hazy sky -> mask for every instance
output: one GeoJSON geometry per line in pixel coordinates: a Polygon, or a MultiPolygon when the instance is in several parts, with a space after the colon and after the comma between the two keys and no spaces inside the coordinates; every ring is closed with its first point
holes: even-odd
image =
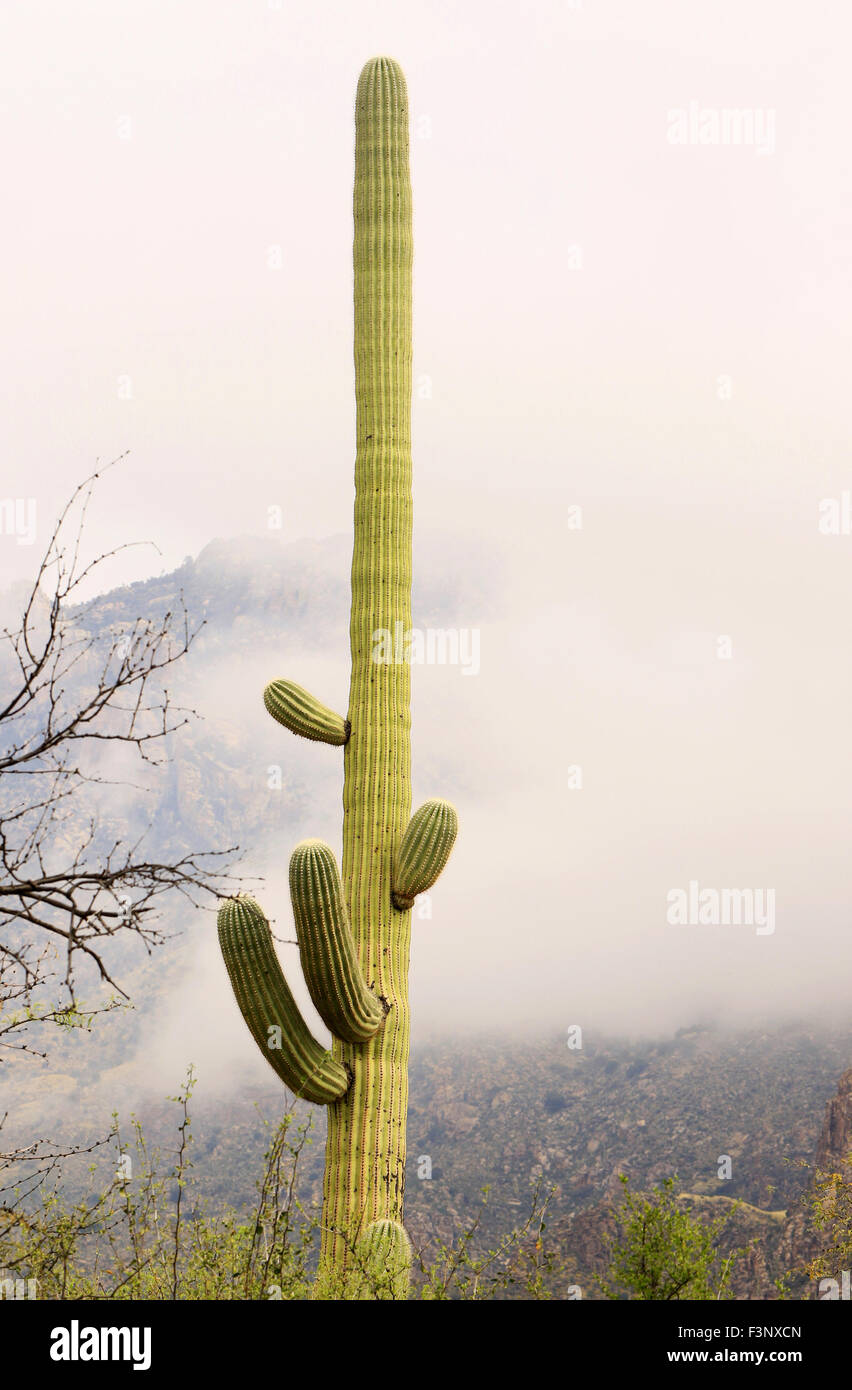
{"type": "MultiPolygon", "coordinates": [[[[3,497],[36,498],[41,537],[60,499],[94,463],[129,449],[131,457],[104,483],[90,521],[93,545],[150,537],[163,553],[134,552],[110,572],[111,583],[172,567],[216,536],[266,532],[268,507],[282,507],[284,540],[348,531],[352,507],[351,204],[354,87],[364,59],[384,51],[405,66],[412,104],[415,223],[415,497],[418,545],[441,544],[456,568],[493,548],[501,574],[501,616],[482,625],[481,675],[421,667],[415,676],[420,795],[456,794],[463,817],[458,851],[416,947],[413,995],[425,1025],[464,1020],[571,1023],[593,1015],[611,1026],[683,1021],[703,1010],[843,1009],[852,1003],[851,536],[819,533],[820,503],[852,490],[848,452],[852,227],[848,8],[840,3],[656,0],[495,6],[489,3],[253,4],[84,1],[18,8],[3,19],[0,47],[4,178],[3,497]],[[666,925],[666,894],[693,879],[703,886],[776,889],[776,929],[666,925]],[[734,109],[752,143],[703,143],[734,109]],[[684,110],[688,143],[671,143],[684,110]]],[[[0,536],[4,575],[26,574],[38,549],[0,536]]]]}

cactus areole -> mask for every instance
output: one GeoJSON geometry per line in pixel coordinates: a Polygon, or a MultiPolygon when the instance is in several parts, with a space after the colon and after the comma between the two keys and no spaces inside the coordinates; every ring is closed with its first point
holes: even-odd
{"type": "MultiPolygon", "coordinates": [[[[342,875],[330,847],[309,839],[295,848],[290,864],[290,888],[302,966],[312,1001],[334,1037],[330,1053],[310,1035],[284,979],[263,911],[245,896],[225,902],[219,914],[220,943],[239,1007],[256,1041],[282,1080],[298,1095],[329,1108],[323,1204],[321,1271],[343,1272],[359,1263],[359,1251],[410,1249],[402,1224],[405,1178],[409,1035],[408,979],[412,902],[435,882],[452,849],[457,827],[456,812],[445,800],[430,801],[410,817],[410,664],[374,660],[377,632],[411,627],[412,529],[411,387],[412,356],[412,221],[408,150],[408,106],[405,79],[397,62],[379,57],[365,64],[357,88],[354,202],[354,343],[356,407],[354,542],[351,578],[351,676],[348,715],[336,714],[295,683],[277,678],[264,691],[265,706],[275,720],[302,737],[344,747],[342,875]],[[398,1240],[388,1238],[389,1222],[400,1228],[398,1240]]],[[[393,1269],[393,1287],[400,1288],[399,1270],[393,1269]]]]}

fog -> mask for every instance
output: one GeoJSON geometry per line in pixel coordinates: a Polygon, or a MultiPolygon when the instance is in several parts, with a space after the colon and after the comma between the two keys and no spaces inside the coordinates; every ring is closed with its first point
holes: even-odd
{"type": "MultiPolygon", "coordinates": [[[[449,795],[459,807],[461,829],[453,858],[430,898],[427,917],[415,917],[411,980],[415,1041],[470,1029],[561,1031],[576,1023],[597,1033],[660,1034],[703,1018],[746,1027],[798,1017],[825,1023],[848,1017],[852,968],[848,889],[850,648],[839,638],[845,609],[843,541],[820,536],[813,525],[752,523],[707,506],[678,527],[665,519],[585,515],[583,530],[559,537],[558,517],[545,524],[530,510],[504,519],[520,536],[500,581],[502,612],[481,625],[481,670],[468,677],[461,666],[414,666],[414,800],[449,795]],[[703,890],[748,889],[775,897],[771,931],[755,922],[669,924],[669,894],[694,882],[703,890]],[[562,593],[546,585],[561,563],[566,579],[562,593]],[[731,658],[717,656],[719,634],[731,638],[731,658]]],[[[267,879],[259,892],[282,937],[293,938],[285,875],[290,847],[301,836],[320,835],[340,850],[341,768],[337,753],[281,737],[280,763],[310,795],[303,811],[247,857],[267,879]]],[[[174,1004],[162,1051],[173,1058],[176,1028],[253,1067],[211,933],[193,929],[199,977],[174,1004]]],[[[256,693],[271,675],[290,675],[343,707],[347,664],[343,643],[339,653],[292,650],[283,670],[277,653],[208,688],[211,708],[240,726],[264,721],[256,693]]],[[[297,950],[281,945],[289,978],[298,980],[297,950]]]]}
{"type": "MultiPolygon", "coordinates": [[[[560,3],[501,10],[490,5],[196,4],[137,3],[33,10],[8,17],[1,61],[7,108],[5,260],[10,270],[2,363],[4,496],[36,499],[40,541],[69,489],[97,460],[131,452],[100,486],[87,531],[92,548],[150,537],[168,570],[216,536],[268,535],[269,507],[282,508],[281,542],[350,532],[352,503],[351,204],[354,88],[364,59],[385,51],[404,64],[412,103],[415,222],[415,561],[472,583],[487,562],[483,596],[457,622],[480,633],[480,669],[414,667],[414,795],[454,798],[462,826],[453,860],[431,897],[432,919],[415,921],[411,985],[415,1040],[471,1028],[664,1032],[705,1016],[740,1024],[789,1017],[849,1017],[852,971],[849,876],[852,539],[842,506],[852,487],[847,445],[852,190],[846,10],[839,4],[790,4],[560,3]],[[668,894],[694,882],[702,889],[775,890],[774,927],[668,923],[668,894]],[[694,101],[713,111],[774,112],[774,145],[672,145],[669,113],[694,101]]],[[[180,1055],[240,1057],[264,1074],[236,1014],[209,926],[192,927],[197,990],[162,1005],[152,1029],[172,1077],[180,1055]]],[[[300,835],[340,836],[340,772],[327,758],[300,835]]],[[[345,700],[347,652],[305,652],[301,670],[275,671],[345,700]]],[[[241,720],[263,718],[255,691],[223,667],[214,689],[241,720]]],[[[7,582],[31,572],[34,549],[4,534],[0,551],[7,582]]],[[[266,887],[287,936],[286,845],[266,887]]],[[[151,551],[132,551],[113,566],[112,583],[153,573],[151,551]]],[[[306,781],[317,750],[298,748],[291,755],[306,781]]]]}

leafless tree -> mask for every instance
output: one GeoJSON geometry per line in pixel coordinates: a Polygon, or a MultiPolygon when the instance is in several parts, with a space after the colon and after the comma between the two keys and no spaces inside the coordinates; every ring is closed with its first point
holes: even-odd
{"type": "Polygon", "coordinates": [[[181,597],[179,611],[105,627],[94,610],[98,599],[82,600],[82,586],[91,588],[92,572],[126,546],[118,546],[86,564],[80,556],[86,512],[102,467],[77,487],[59,516],[17,626],[0,629],[0,1063],[14,1051],[42,1054],[46,1026],[83,1022],[121,1002],[126,993],[111,972],[111,942],[132,933],[149,952],[171,933],[160,917],[163,897],[178,892],[198,906],[220,895],[234,850],[191,852],[163,863],[145,847],[149,828],[130,842],[106,833],[109,818],[100,814],[112,795],[126,797],[131,782],[124,763],[157,764],[168,760],[171,738],[195,712],[172,704],[165,682],[170,670],[189,650],[199,629],[192,629],[181,597]],[[86,1003],[80,980],[98,982],[98,1001],[86,1003]],[[118,778],[108,765],[122,762],[118,778]]]}

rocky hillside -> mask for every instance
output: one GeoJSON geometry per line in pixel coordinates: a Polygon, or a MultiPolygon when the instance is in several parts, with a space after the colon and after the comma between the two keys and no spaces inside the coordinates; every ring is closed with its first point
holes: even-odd
{"type": "MultiPolygon", "coordinates": [[[[852,1069],[842,1074],[835,1094],[827,1100],[821,1128],[810,1161],[787,1155],[789,1179],[781,1188],[789,1206],[785,1208],[760,1205],[719,1192],[709,1195],[683,1189],[679,1197],[685,1209],[709,1223],[725,1219],[718,1246],[723,1255],[739,1254],[730,1283],[734,1298],[744,1300],[770,1300],[778,1298],[783,1285],[786,1297],[812,1299],[819,1297],[819,1281],[809,1277],[807,1266],[822,1248],[826,1237],[815,1229],[810,1218],[809,1197],[815,1181],[824,1174],[842,1173],[846,1181],[852,1181],[852,1069]]],[[[584,1297],[601,1297],[595,1276],[604,1274],[608,1265],[608,1246],[617,1231],[616,1209],[620,1200],[619,1183],[610,1181],[603,1199],[584,1211],[555,1221],[551,1234],[554,1247],[567,1256],[566,1284],[570,1278],[582,1287],[584,1297]]],[[[769,1190],[777,1200],[779,1194],[774,1187],[769,1190]]],[[[833,1277],[841,1281],[839,1269],[833,1277]]]]}
{"type": "MultiPolygon", "coordinates": [[[[590,1040],[581,1053],[568,1053],[562,1039],[456,1039],[417,1048],[412,1062],[407,1221],[416,1244],[427,1252],[481,1214],[476,1246],[487,1249],[526,1218],[536,1189],[549,1196],[548,1243],[566,1263],[565,1281],[580,1283],[585,1297],[596,1297],[594,1275],[606,1267],[606,1240],[614,1231],[613,1206],[621,1197],[619,1173],[629,1174],[633,1191],[646,1191],[673,1174],[690,1207],[710,1219],[731,1211],[724,1250],[750,1248],[733,1281],[737,1298],[776,1298],[775,1279],[799,1272],[815,1246],[802,1201],[814,1168],[837,1170],[852,1145],[852,1072],[836,1082],[852,1052],[852,1030],[843,1038],[801,1026],[772,1032],[729,1034],[705,1027],[656,1041],[590,1040]],[[719,1159],[731,1158],[732,1177],[719,1179],[719,1159]]],[[[242,1205],[252,1199],[267,1135],[261,1117],[273,1120],[282,1112],[282,1093],[275,1080],[220,1093],[202,1064],[193,1110],[195,1175],[208,1202],[242,1205]]],[[[81,1037],[60,1078],[53,1068],[51,1084],[63,1083],[64,1119],[52,1132],[91,1135],[107,1127],[100,1067],[90,1040],[81,1037]]],[[[176,1147],[176,1107],[151,1098],[133,1105],[152,1144],[166,1155],[176,1147]]],[[[307,1203],[319,1199],[325,1115],[307,1106],[315,1126],[313,1144],[305,1156],[301,1192],[307,1203]]],[[[41,1090],[28,1111],[30,1128],[45,1111],[46,1093],[41,1090]]],[[[794,1297],[814,1292],[798,1275],[790,1286],[794,1297]]]]}
{"type": "MultiPolygon", "coordinates": [[[[813,1242],[799,1207],[811,1164],[839,1167],[852,1143],[852,1028],[831,1032],[806,1019],[782,1028],[732,1033],[701,1025],[654,1038],[630,1039],[585,1035],[582,1048],[571,1050],[564,1036],[476,1036],[416,1043],[412,1059],[407,1221],[418,1245],[449,1238],[480,1209],[482,1188],[491,1189],[481,1224],[481,1240],[492,1243],[525,1216],[536,1188],[550,1194],[550,1237],[586,1291],[601,1263],[622,1171],[640,1191],[675,1173],[690,1202],[709,1217],[738,1199],[742,1204],[730,1225],[733,1244],[755,1243],[736,1285],[738,1296],[772,1297],[775,1278],[801,1265],[813,1242]],[[731,1176],[718,1176],[727,1158],[731,1176]]],[[[291,843],[297,822],[321,825],[340,798],[339,767],[292,740],[282,767],[280,729],[256,715],[263,678],[301,671],[304,656],[345,687],[349,546],[341,540],[290,546],[254,540],[213,544],[175,572],[107,595],[86,607],[85,623],[105,636],[141,615],[155,617],[185,601],[192,623],[206,623],[188,659],[175,674],[174,697],[205,716],[182,733],[169,766],[152,780],[146,795],[115,798],[104,812],[113,833],[126,838],[148,829],[152,851],[180,852],[238,844],[250,849],[252,872],[280,871],[282,843],[291,843]]],[[[154,1097],[142,1086],[164,1001],[188,999],[203,1008],[205,993],[193,976],[196,927],[190,914],[176,915],[177,938],[150,957],[118,942],[115,962],[136,1009],[107,1017],[92,1036],[67,1031],[53,1042],[48,1065],[23,1059],[4,1068],[2,1109],[11,1111],[5,1138],[25,1143],[46,1132],[71,1139],[105,1132],[112,1109],[134,1108],[154,1144],[174,1145],[174,1110],[161,1097],[177,1089],[181,1077],[172,1073],[154,1097]]],[[[194,1130],[196,1173],[210,1202],[246,1203],[259,1174],[265,1136],[256,1107],[273,1120],[283,1106],[275,1078],[230,1084],[199,1048],[194,1130]]],[[[486,555],[479,566],[464,565],[482,588],[463,592],[451,565],[424,574],[418,595],[419,622],[452,625],[486,615],[495,587],[486,555]]],[[[306,1200],[319,1194],[323,1116],[315,1111],[316,1142],[307,1157],[303,1183],[306,1200]]]]}

